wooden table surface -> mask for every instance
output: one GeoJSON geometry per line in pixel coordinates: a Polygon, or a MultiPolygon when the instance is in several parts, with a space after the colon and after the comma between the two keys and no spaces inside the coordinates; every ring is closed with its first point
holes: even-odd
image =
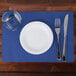
{"type": "MultiPolygon", "coordinates": [[[[50,72],[52,76],[53,74],[54,76],[54,72],[74,72],[73,75],[76,71],[76,25],[75,27],[76,23],[76,0],[0,0],[0,73],[1,71],[0,76],[3,75],[1,76],[5,75],[4,72],[5,74],[6,72],[6,76],[8,76],[8,73],[15,73],[14,75],[16,76],[17,73],[19,76],[23,75],[18,73],[27,73],[24,75],[30,76],[32,75],[39,76],[37,75],[41,76],[39,75],[43,76],[47,76],[51,75],[49,74],[50,72]],[[2,30],[1,28],[2,24],[1,20],[2,14],[4,11],[9,11],[7,10],[11,10],[24,11],[70,11],[74,12],[74,59],[75,57],[74,61],[75,59],[74,63],[16,63],[18,62],[14,63],[15,62],[11,63],[13,62],[9,63],[6,63],[2,62],[2,37],[1,39],[2,35],[2,30]],[[32,73],[34,74],[31,74],[32,73]]],[[[55,75],[58,75],[58,73],[55,73],[55,75]]],[[[61,75],[60,73],[59,75],[61,75]]],[[[69,75],[71,75],[70,73],[69,75]]],[[[11,76],[13,76],[12,74],[11,76]]]]}

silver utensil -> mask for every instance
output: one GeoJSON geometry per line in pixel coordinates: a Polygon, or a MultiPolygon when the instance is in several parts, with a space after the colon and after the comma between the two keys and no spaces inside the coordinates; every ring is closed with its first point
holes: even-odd
{"type": "Polygon", "coordinates": [[[68,24],[68,19],[69,15],[67,13],[64,19],[64,40],[63,47],[62,60],[65,61],[66,61],[66,55],[67,47],[66,49],[67,45],[66,47],[67,42],[66,44],[67,40],[67,36],[68,24]]]}
{"type": "Polygon", "coordinates": [[[60,27],[61,21],[60,23],[60,18],[56,18],[55,21],[55,30],[57,37],[57,59],[60,60],[61,60],[61,56],[60,47],[60,41],[59,37],[60,33],[60,27]]]}

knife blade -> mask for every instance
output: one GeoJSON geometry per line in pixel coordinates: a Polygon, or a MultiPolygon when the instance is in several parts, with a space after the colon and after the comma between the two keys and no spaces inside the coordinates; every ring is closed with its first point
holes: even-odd
{"type": "Polygon", "coordinates": [[[65,61],[66,61],[66,56],[67,48],[66,43],[67,45],[67,37],[68,27],[68,23],[69,15],[67,13],[64,19],[64,40],[63,47],[62,60],[65,61]]]}
{"type": "Polygon", "coordinates": [[[64,38],[67,34],[68,26],[68,21],[69,15],[67,13],[64,20],[64,38]]]}

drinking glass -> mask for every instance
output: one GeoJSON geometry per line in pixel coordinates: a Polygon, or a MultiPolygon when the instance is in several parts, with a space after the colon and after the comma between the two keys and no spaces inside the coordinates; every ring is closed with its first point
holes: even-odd
{"type": "Polygon", "coordinates": [[[20,25],[22,20],[21,15],[16,11],[9,11],[5,12],[2,16],[2,21],[7,29],[13,30],[11,31],[17,30],[17,29],[20,25]]]}

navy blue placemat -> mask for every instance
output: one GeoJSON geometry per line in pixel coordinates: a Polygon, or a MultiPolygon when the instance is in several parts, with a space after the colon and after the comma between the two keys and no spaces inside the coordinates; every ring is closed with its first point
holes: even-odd
{"type": "Polygon", "coordinates": [[[57,40],[56,39],[56,35],[54,26],[55,18],[60,18],[61,20],[61,26],[60,41],[60,46],[61,44],[60,49],[62,52],[63,48],[63,41],[64,29],[63,31],[64,25],[64,18],[66,14],[69,14],[69,19],[68,28],[67,43],[67,53],[66,62],[74,62],[74,33],[73,18],[73,13],[71,12],[19,12],[22,18],[22,23],[19,28],[15,31],[8,30],[3,24],[2,29],[2,61],[5,62],[61,62],[63,61],[58,61],[57,58],[57,51],[56,47],[57,43],[56,45],[57,40]],[[52,46],[46,53],[38,55],[34,55],[30,54],[25,51],[24,50],[21,46],[20,43],[19,39],[20,33],[22,29],[27,23],[31,22],[32,21],[40,21],[44,22],[49,25],[50,29],[51,27],[54,35],[54,41],[52,46]]]}

